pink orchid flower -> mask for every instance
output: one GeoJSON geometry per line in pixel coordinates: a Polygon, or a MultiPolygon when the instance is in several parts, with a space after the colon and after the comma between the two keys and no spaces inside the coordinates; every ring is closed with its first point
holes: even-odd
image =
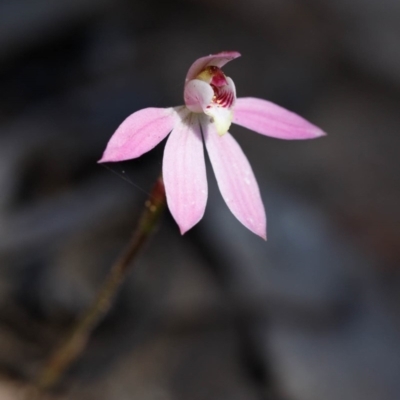
{"type": "Polygon", "coordinates": [[[171,132],[165,147],[162,170],[168,207],[183,234],[200,221],[204,214],[208,193],[205,161],[203,147],[203,138],[222,195],[227,205],[236,218],[252,232],[266,239],[266,217],[259,189],[250,164],[238,144],[228,131],[232,122],[264,135],[284,139],[308,139],[323,136],[324,132],[301,117],[277,105],[265,100],[254,98],[237,98],[234,82],[222,72],[221,68],[228,62],[240,56],[238,52],[230,51],[202,57],[195,61],[189,69],[185,82],[184,95],[185,105],[171,108],[148,108],[137,111],[124,120],[109,141],[103,156],[99,162],[114,162],[137,158],[152,149],[171,132]]]}

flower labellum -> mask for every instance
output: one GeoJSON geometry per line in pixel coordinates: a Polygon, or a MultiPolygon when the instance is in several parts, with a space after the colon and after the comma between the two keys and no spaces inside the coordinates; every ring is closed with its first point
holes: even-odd
{"type": "Polygon", "coordinates": [[[220,68],[216,66],[208,66],[197,75],[195,79],[189,81],[185,86],[184,97],[187,108],[194,113],[203,113],[211,117],[210,122],[215,124],[218,134],[221,136],[227,132],[231,124],[233,116],[233,108],[236,97],[235,87],[231,78],[226,77],[220,68]]]}
{"type": "Polygon", "coordinates": [[[184,97],[185,105],[171,108],[148,108],[137,111],[124,120],[109,141],[103,156],[99,162],[115,162],[136,158],[152,149],[170,133],[164,150],[163,169],[163,176],[168,206],[183,235],[201,220],[204,214],[208,193],[203,144],[203,138],[222,195],[227,205],[236,218],[252,232],[266,239],[266,217],[257,182],[249,162],[238,144],[228,131],[232,123],[240,125],[263,135],[287,140],[316,138],[325,135],[323,131],[296,114],[266,100],[249,97],[245,98],[236,98],[236,91],[234,83],[221,69],[226,63],[240,56],[238,52],[231,51],[202,57],[195,61],[189,69],[185,80],[184,97]]]}

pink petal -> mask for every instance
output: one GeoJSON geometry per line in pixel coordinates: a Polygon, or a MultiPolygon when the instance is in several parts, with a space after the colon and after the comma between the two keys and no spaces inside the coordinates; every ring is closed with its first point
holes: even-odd
{"type": "Polygon", "coordinates": [[[240,57],[240,53],[233,51],[220,52],[220,53],[202,57],[196,60],[191,66],[188,71],[185,82],[187,82],[197,77],[197,76],[205,67],[210,66],[216,66],[221,68],[227,63],[235,58],[240,57]]]}
{"type": "Polygon", "coordinates": [[[152,149],[168,135],[179,120],[186,115],[187,111],[184,107],[179,107],[175,108],[149,108],[143,109],[132,114],[123,121],[109,141],[100,162],[113,162],[126,160],[136,158],[152,149]]]}
{"type": "Polygon", "coordinates": [[[323,131],[300,116],[273,103],[262,99],[252,98],[238,98],[234,107],[233,123],[243,126],[258,133],[275,138],[291,140],[294,139],[309,139],[326,135],[323,131]]]}
{"type": "Polygon", "coordinates": [[[185,84],[184,95],[185,105],[193,112],[201,113],[211,102],[214,95],[214,92],[210,84],[198,79],[193,79],[185,84]]]}
{"type": "Polygon", "coordinates": [[[238,144],[232,136],[228,133],[222,136],[218,135],[213,124],[208,123],[205,117],[201,121],[207,149],[220,191],[226,203],[231,211],[239,221],[254,233],[265,239],[266,239],[266,217],[258,186],[251,167],[246,157],[238,144]]]}
{"type": "Polygon", "coordinates": [[[168,140],[164,151],[163,168],[163,178],[165,186],[168,206],[172,215],[180,228],[181,233],[183,234],[194,226],[203,216],[205,209],[208,194],[205,164],[203,146],[199,122],[196,114],[190,113],[185,120],[179,122],[174,128],[168,140]]]}

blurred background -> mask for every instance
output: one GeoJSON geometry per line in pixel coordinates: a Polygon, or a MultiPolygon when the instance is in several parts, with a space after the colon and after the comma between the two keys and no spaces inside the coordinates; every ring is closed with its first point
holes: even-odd
{"type": "Polygon", "coordinates": [[[137,261],[111,312],[96,331],[86,352],[61,382],[53,398],[111,400],[395,400],[400,398],[400,276],[400,178],[400,2],[396,0],[165,0],[0,0],[0,400],[19,399],[52,350],[91,300],[115,257],[126,244],[148,193],[160,170],[164,144],[137,160],[104,166],[96,164],[116,127],[128,114],[147,106],[163,107],[182,104],[184,78],[190,64],[199,57],[224,50],[239,50],[243,56],[223,68],[234,80],[239,95],[266,98],[300,114],[329,133],[320,140],[291,142],[266,138],[234,125],[230,130],[246,152],[259,182],[268,217],[268,243],[262,241],[239,224],[224,205],[209,167],[210,195],[204,220],[183,237],[167,211],[159,231],[137,261]]]}

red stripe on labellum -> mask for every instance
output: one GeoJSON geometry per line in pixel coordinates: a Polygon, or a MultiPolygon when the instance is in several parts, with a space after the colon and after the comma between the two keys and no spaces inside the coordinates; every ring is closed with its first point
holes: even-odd
{"type": "Polygon", "coordinates": [[[220,105],[221,107],[228,108],[232,106],[234,100],[234,96],[231,90],[230,90],[229,86],[221,87],[217,87],[212,84],[213,85],[211,85],[214,91],[213,103],[216,104],[220,105]]]}

